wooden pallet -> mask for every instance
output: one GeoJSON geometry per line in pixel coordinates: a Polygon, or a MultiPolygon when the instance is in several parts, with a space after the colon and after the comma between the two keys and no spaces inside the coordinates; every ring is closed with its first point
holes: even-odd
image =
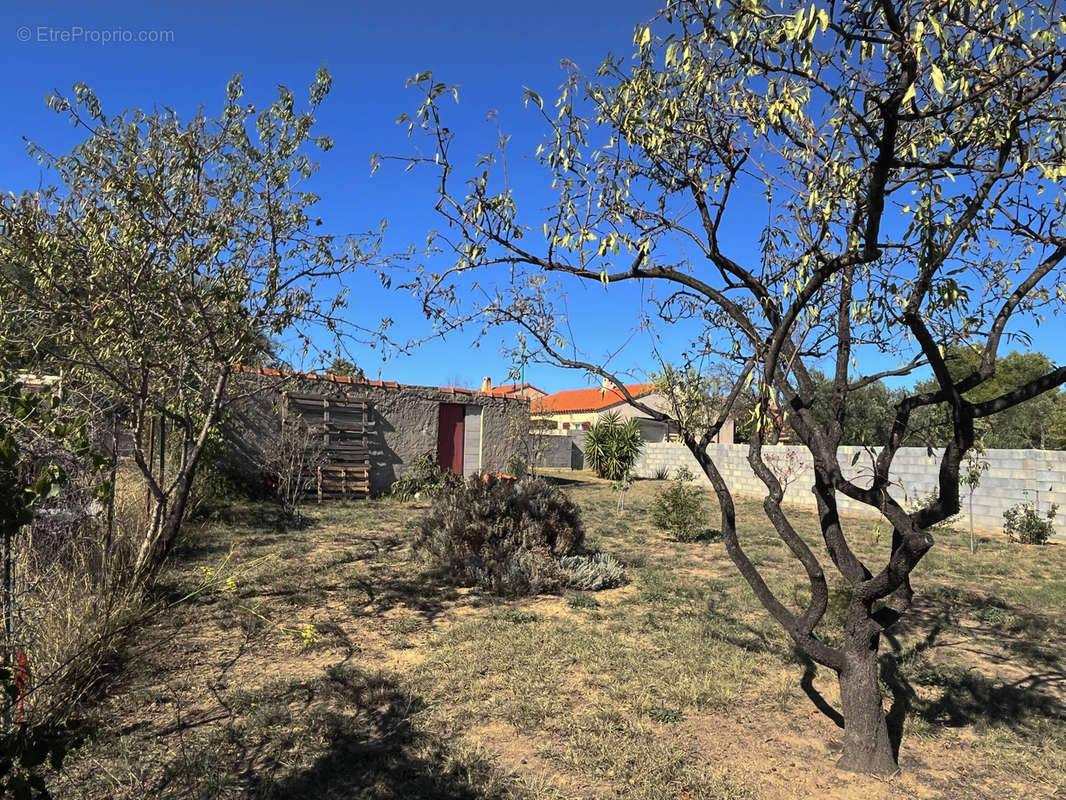
{"type": "Polygon", "coordinates": [[[369,467],[363,466],[346,467],[342,466],[323,466],[318,468],[317,477],[317,495],[320,503],[325,499],[365,499],[369,494],[369,467]]]}
{"type": "Polygon", "coordinates": [[[322,430],[325,464],[319,469],[317,475],[318,499],[355,498],[369,498],[370,459],[368,437],[371,425],[369,404],[365,401],[326,397],[319,395],[289,394],[288,399],[292,408],[310,425],[322,430]]]}

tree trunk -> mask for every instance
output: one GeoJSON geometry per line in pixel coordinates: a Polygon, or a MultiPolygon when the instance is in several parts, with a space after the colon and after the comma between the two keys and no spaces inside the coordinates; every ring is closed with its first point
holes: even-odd
{"type": "Polygon", "coordinates": [[[159,566],[179,536],[192,483],[192,476],[187,473],[179,477],[169,498],[157,500],[153,507],[149,531],[142,542],[135,565],[135,572],[143,579],[149,577],[159,566]]]}
{"type": "Polygon", "coordinates": [[[164,501],[155,499],[150,496],[151,504],[149,521],[147,529],[144,533],[134,566],[135,573],[141,574],[145,571],[145,567],[148,563],[156,541],[161,537],[165,521],[164,510],[164,501]]]}
{"type": "Polygon", "coordinates": [[[881,775],[891,775],[899,771],[895,753],[889,734],[880,690],[878,652],[881,633],[862,604],[853,604],[845,630],[844,667],[839,673],[839,683],[845,728],[843,754],[836,764],[839,768],[856,772],[881,775]]]}

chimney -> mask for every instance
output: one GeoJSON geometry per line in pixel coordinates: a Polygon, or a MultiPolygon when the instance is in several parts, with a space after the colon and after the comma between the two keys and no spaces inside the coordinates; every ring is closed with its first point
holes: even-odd
{"type": "Polygon", "coordinates": [[[486,376],[483,379],[481,387],[481,392],[487,394],[491,392],[492,388],[492,382],[491,378],[486,376]]]}

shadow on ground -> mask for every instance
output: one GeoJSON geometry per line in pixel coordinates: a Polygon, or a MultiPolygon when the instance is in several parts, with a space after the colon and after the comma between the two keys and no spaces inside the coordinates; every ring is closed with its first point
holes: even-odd
{"type": "Polygon", "coordinates": [[[906,616],[901,626],[885,637],[890,648],[881,658],[882,679],[892,692],[893,701],[888,714],[891,727],[900,731],[905,717],[914,714],[930,724],[953,728],[971,725],[1005,726],[1021,733],[1039,733],[1047,722],[1059,727],[1066,722],[1066,671],[1060,650],[1022,635],[1047,630],[1047,618],[1007,606],[1000,600],[972,596],[961,605],[923,597],[906,616]],[[992,664],[1010,663],[1015,671],[1026,672],[1011,679],[993,679],[976,670],[935,662],[928,657],[938,648],[964,650],[992,664]],[[906,646],[902,643],[905,636],[915,643],[906,646]],[[967,618],[965,627],[959,624],[963,616],[967,618]]]}
{"type": "MultiPolygon", "coordinates": [[[[1009,607],[1001,602],[967,598],[968,604],[960,607],[934,599],[919,599],[899,627],[884,636],[885,650],[880,659],[882,680],[892,695],[887,712],[891,735],[898,748],[906,717],[917,717],[936,727],[1001,726],[1038,738],[1055,729],[1066,738],[1066,670],[1060,649],[1025,637],[1025,632],[1047,630],[1048,619],[1009,607]],[[1011,678],[992,677],[981,671],[935,662],[930,657],[937,648],[966,650],[994,666],[1009,661],[1016,674],[1011,678]],[[966,616],[967,626],[959,626],[960,614],[966,616]],[[988,613],[987,608],[999,609],[1003,614],[988,613]]],[[[844,727],[841,713],[815,688],[816,665],[800,653],[783,654],[780,642],[766,637],[765,632],[743,620],[710,606],[706,613],[714,616],[713,635],[746,650],[775,654],[795,661],[805,667],[799,685],[817,709],[837,726],[844,727]]]]}
{"type": "Polygon", "coordinates": [[[166,749],[172,754],[154,783],[151,794],[160,798],[208,800],[236,796],[266,800],[398,800],[402,798],[440,798],[444,800],[487,800],[514,796],[507,791],[510,781],[483,758],[454,750],[450,742],[426,732],[418,722],[425,709],[419,697],[399,687],[389,675],[333,666],[322,678],[273,684],[257,689],[230,692],[224,699],[229,720],[207,732],[190,727],[170,731],[166,749]]]}

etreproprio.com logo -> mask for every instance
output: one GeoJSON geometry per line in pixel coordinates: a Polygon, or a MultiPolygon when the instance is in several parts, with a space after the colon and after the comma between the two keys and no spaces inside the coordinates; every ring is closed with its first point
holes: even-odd
{"type": "Polygon", "coordinates": [[[23,26],[16,28],[16,38],[19,42],[35,44],[95,44],[99,45],[120,44],[143,44],[170,43],[175,41],[174,30],[136,30],[124,28],[97,28],[75,25],[62,27],[56,26],[23,26]]]}

